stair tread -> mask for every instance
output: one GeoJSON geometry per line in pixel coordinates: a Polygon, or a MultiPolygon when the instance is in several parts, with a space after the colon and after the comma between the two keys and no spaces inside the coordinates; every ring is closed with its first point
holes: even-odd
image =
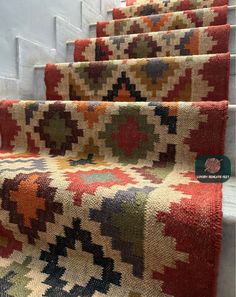
{"type": "Polygon", "coordinates": [[[102,100],[109,101],[118,100],[127,101],[127,95],[130,101],[170,101],[174,100],[189,101],[200,101],[207,97],[210,100],[216,101],[223,100],[228,97],[228,91],[226,87],[229,81],[230,59],[230,54],[215,54],[209,55],[184,56],[152,58],[148,59],[137,59],[90,62],[83,62],[56,64],[47,65],[45,72],[45,80],[47,92],[47,99],[53,99],[60,98],[63,100],[80,98],[80,100],[102,100]],[[213,80],[207,73],[213,71],[216,73],[213,80]],[[203,71],[204,79],[198,77],[199,71],[203,71]],[[186,91],[180,87],[183,81],[186,85],[186,91]],[[60,86],[58,89],[58,73],[60,77],[60,86]],[[211,90],[207,87],[210,82],[211,90]],[[173,90],[173,81],[176,83],[173,90]],[[198,84],[195,83],[198,78],[198,84]],[[221,66],[221,71],[218,70],[221,66]]]}
{"type": "Polygon", "coordinates": [[[72,42],[75,46],[74,51],[74,56],[75,62],[84,61],[98,61],[122,59],[162,57],[166,56],[195,55],[219,53],[228,52],[228,43],[230,32],[230,25],[224,25],[195,28],[189,28],[181,30],[165,31],[145,33],[94,38],[79,39],[72,42]]]}
{"type": "MultiPolygon", "coordinates": [[[[223,150],[222,145],[227,117],[227,102],[178,103],[170,102],[151,104],[147,102],[138,103],[106,102],[68,102],[0,101],[0,121],[3,134],[3,149],[0,153],[1,160],[0,179],[3,218],[8,218],[0,222],[0,228],[10,239],[10,249],[1,246],[0,254],[5,252],[1,267],[3,289],[20,284],[36,296],[57,296],[58,292],[67,296],[72,287],[73,293],[89,285],[90,292],[102,291],[104,287],[101,283],[106,281],[110,296],[117,296],[117,291],[130,293],[130,282],[110,281],[121,280],[122,273],[136,285],[143,285],[137,292],[147,297],[160,295],[153,277],[142,278],[142,273],[147,273],[151,276],[160,263],[159,252],[162,259],[175,260],[177,241],[182,243],[183,235],[187,235],[187,247],[189,241],[206,252],[198,254],[198,247],[193,254],[201,257],[201,269],[198,293],[202,288],[206,270],[212,257],[209,251],[219,254],[219,248],[221,224],[221,189],[218,184],[202,184],[196,180],[194,173],[195,156],[201,154],[203,145],[205,149],[214,150],[220,154],[223,150]],[[146,247],[145,261],[149,260],[151,267],[143,267],[140,274],[139,255],[135,261],[130,263],[129,259],[136,256],[136,250],[130,249],[130,238],[139,239],[137,234],[141,234],[139,245],[146,247]],[[167,244],[171,249],[167,251],[167,257],[162,254],[163,249],[160,243],[167,244]],[[180,231],[172,235],[164,233],[166,227],[180,231]],[[212,135],[213,128],[222,132],[212,135]],[[96,277],[100,282],[87,281],[96,277]],[[156,253],[150,252],[154,246],[156,253]],[[207,142],[212,136],[212,143],[207,142]]],[[[181,265],[189,269],[190,281],[197,271],[191,267],[184,251],[181,265]]],[[[195,264],[199,272],[198,256],[195,264]]],[[[214,276],[216,272],[212,269],[208,271],[214,276]]]]}
{"type": "Polygon", "coordinates": [[[223,0],[217,1],[217,5],[212,0],[190,2],[185,0],[172,0],[167,2],[161,1],[154,3],[149,3],[145,2],[141,3],[135,3],[131,6],[122,7],[114,8],[113,11],[113,19],[120,19],[133,17],[147,15],[158,14],[172,12],[197,9],[204,8],[208,8],[217,6],[221,6],[228,5],[228,0],[223,0]]]}
{"type": "MultiPolygon", "coordinates": [[[[209,151],[222,154],[228,106],[226,102],[205,102],[205,100],[224,100],[228,98],[229,73],[236,64],[230,64],[227,44],[230,31],[227,22],[227,7],[207,8],[190,11],[187,18],[186,12],[173,12],[173,19],[161,25],[160,19],[168,16],[168,9],[173,10],[171,5],[192,1],[170,0],[167,8],[162,7],[162,15],[156,4],[113,9],[115,18],[127,17],[125,19],[94,23],[99,39],[87,39],[76,41],[77,63],[58,63],[47,65],[45,71],[48,99],[65,100],[104,100],[117,102],[51,102],[22,101],[0,102],[0,120],[4,152],[0,150],[0,188],[2,203],[0,226],[0,250],[3,257],[0,269],[3,294],[23,290],[25,295],[50,296],[64,295],[155,296],[160,294],[187,296],[185,287],[187,283],[194,297],[211,295],[214,290],[212,284],[216,279],[215,268],[219,253],[221,226],[221,188],[219,184],[202,184],[195,179],[194,166],[196,156],[209,151]],[[156,49],[165,38],[162,46],[170,49],[163,50],[157,59],[153,53],[149,57],[140,41],[135,44],[134,39],[145,36],[153,43],[151,49],[156,49]],[[191,100],[204,102],[119,102],[124,101],[191,100]],[[131,48],[140,51],[140,56],[124,55],[131,48]],[[176,44],[168,45],[168,36],[175,34],[176,44]],[[118,52],[118,42],[126,38],[122,51],[118,52]],[[148,6],[150,10],[145,14],[153,16],[139,17],[148,6]],[[191,31],[192,42],[184,43],[191,31]],[[94,44],[81,49],[87,41],[94,44]],[[10,244],[5,248],[6,234],[10,244]],[[148,34],[130,35],[141,31],[148,34]],[[98,54],[98,46],[105,51],[98,54]],[[104,53],[114,50],[113,55],[104,53]]],[[[234,274],[232,262],[236,221],[236,177],[232,178],[223,185],[223,239],[218,286],[220,297],[233,297],[230,287],[234,280],[222,287],[234,274]]],[[[227,0],[207,0],[193,3],[199,5],[210,5],[214,1],[223,5],[227,0]]],[[[46,65],[38,65],[34,67],[42,74],[46,65]]],[[[127,0],[126,4],[131,4],[137,0],[127,0]]],[[[94,19],[90,16],[85,24],[94,19]]],[[[43,86],[39,84],[40,90],[44,93],[43,86]]]]}
{"type": "Polygon", "coordinates": [[[195,27],[202,27],[214,25],[222,25],[227,23],[227,6],[222,6],[220,7],[207,8],[192,10],[188,11],[188,13],[182,11],[178,12],[162,14],[129,18],[126,19],[97,22],[97,37],[111,36],[128,34],[170,30],[181,28],[181,29],[195,27]]]}

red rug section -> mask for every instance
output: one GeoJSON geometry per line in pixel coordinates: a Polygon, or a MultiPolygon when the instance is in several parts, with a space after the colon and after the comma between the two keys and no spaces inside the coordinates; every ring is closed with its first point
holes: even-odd
{"type": "Polygon", "coordinates": [[[177,250],[188,253],[189,255],[189,263],[177,261],[175,269],[165,267],[164,275],[153,271],[153,278],[163,281],[162,289],[167,294],[177,297],[181,297],[185,296],[192,297],[198,297],[203,296],[212,297],[216,297],[217,277],[221,242],[222,200],[222,184],[203,184],[196,182],[195,177],[192,173],[188,173],[192,180],[189,184],[181,184],[172,186],[175,190],[180,191],[185,195],[190,195],[192,199],[186,198],[182,198],[180,203],[172,203],[169,214],[160,212],[157,215],[157,221],[165,224],[165,235],[170,236],[175,238],[177,245],[177,250]],[[211,228],[205,228],[201,223],[201,217],[198,213],[205,208],[210,216],[214,218],[211,228]],[[199,261],[199,259],[208,259],[208,261],[199,261]],[[214,203],[212,203],[212,195],[214,195],[214,203]],[[201,242],[199,238],[203,239],[201,242]]]}
{"type": "Polygon", "coordinates": [[[46,87],[46,98],[51,98],[51,100],[62,100],[62,97],[59,95],[58,94],[55,89],[56,88],[63,77],[63,76],[54,64],[47,64],[45,70],[45,77],[44,79],[46,87]]]}
{"type": "MultiPolygon", "coordinates": [[[[152,20],[154,16],[160,16],[158,15],[150,15],[148,16],[144,16],[133,18],[125,19],[121,19],[106,21],[101,21],[97,22],[96,29],[96,37],[103,37],[111,35],[106,33],[106,27],[110,25],[118,28],[126,25],[126,22],[132,22],[129,26],[129,30],[126,34],[131,34],[144,33],[142,26],[140,26],[142,23],[149,24],[150,28],[149,32],[153,32],[162,31],[157,29],[158,28],[156,20],[152,25],[152,20]]],[[[227,19],[228,9],[227,5],[223,6],[213,7],[210,9],[218,15],[208,24],[211,26],[223,25],[227,24],[227,19]]],[[[203,27],[204,25],[200,16],[195,12],[198,12],[198,9],[194,10],[187,10],[182,13],[186,14],[193,24],[192,27],[203,27]]],[[[170,13],[160,14],[161,19],[161,23],[167,22],[173,16],[174,12],[168,12],[170,13]]],[[[167,30],[181,29],[182,23],[181,19],[179,19],[179,24],[176,23],[177,28],[172,26],[167,30]]],[[[184,27],[187,28],[189,27],[184,27]]],[[[120,34],[115,34],[118,35],[120,34]]]]}
{"type": "MultiPolygon", "coordinates": [[[[164,281],[162,288],[165,293],[178,297],[186,296],[191,297],[207,296],[208,297],[215,297],[217,290],[217,280],[221,247],[222,233],[222,184],[199,183],[193,173],[185,174],[193,180],[188,184],[171,185],[174,189],[183,193],[183,195],[188,195],[192,198],[182,198],[180,203],[171,203],[170,212],[159,212],[157,215],[157,221],[166,225],[164,231],[166,236],[174,237],[176,241],[178,250],[189,254],[189,263],[178,261],[174,269],[166,267],[164,274],[153,271],[153,278],[164,281]],[[207,228],[201,224],[201,219],[200,212],[204,210],[208,213],[209,217],[213,218],[211,227],[207,228]],[[208,259],[208,261],[199,261],[199,259],[208,259]],[[199,238],[205,239],[199,242],[199,238]]],[[[197,130],[192,130],[189,138],[184,141],[189,145],[192,151],[198,151],[199,156],[211,153],[217,155],[224,154],[224,139],[226,130],[227,110],[227,101],[220,103],[208,102],[207,109],[204,103],[193,103],[201,108],[201,114],[208,115],[208,123],[201,123],[197,130]]]]}
{"type": "MultiPolygon", "coordinates": [[[[129,17],[131,17],[130,13],[131,13],[132,10],[134,14],[132,17],[138,16],[155,14],[159,14],[176,11],[182,11],[196,9],[202,7],[199,2],[197,3],[193,3],[193,1],[187,0],[182,0],[178,1],[174,0],[172,4],[172,1],[168,2],[166,6],[165,3],[161,1],[149,1],[151,2],[146,1],[134,3],[132,7],[131,6],[128,13],[127,8],[128,7],[122,7],[114,8],[113,11],[113,19],[121,19],[129,17]],[[129,16],[126,15],[127,12],[129,16]]],[[[212,3],[205,3],[204,8],[210,7],[214,7],[228,5],[228,0],[217,0],[212,3]]]]}
{"type": "MultiPolygon", "coordinates": [[[[219,6],[226,5],[228,4],[228,0],[216,0],[214,1],[212,6],[219,6]]],[[[191,1],[189,0],[184,0],[180,2],[184,3],[181,5],[186,9],[181,9],[184,10],[189,9],[186,7],[191,7],[191,1]]],[[[138,0],[126,0],[126,6],[137,5],[138,0]]],[[[145,0],[145,3],[155,3],[158,1],[154,0],[145,0]]]]}

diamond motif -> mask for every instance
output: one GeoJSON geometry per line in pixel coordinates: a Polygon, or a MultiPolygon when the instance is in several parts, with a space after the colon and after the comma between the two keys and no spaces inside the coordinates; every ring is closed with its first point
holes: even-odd
{"type": "Polygon", "coordinates": [[[27,235],[29,243],[34,244],[35,240],[39,238],[38,231],[46,232],[46,223],[49,222],[54,223],[55,218],[55,214],[62,214],[62,206],[59,202],[54,202],[54,197],[57,189],[49,186],[52,179],[49,178],[47,173],[43,173],[21,174],[23,173],[17,175],[14,179],[5,179],[0,192],[2,199],[2,208],[7,211],[9,211],[9,218],[10,222],[18,225],[20,232],[27,235]]]}
{"type": "Polygon", "coordinates": [[[40,139],[45,141],[45,147],[50,149],[49,153],[53,155],[64,155],[67,150],[72,150],[72,145],[78,143],[78,137],[83,137],[83,130],[78,128],[78,120],[71,120],[71,114],[72,113],[65,111],[65,104],[58,103],[54,103],[49,105],[49,111],[45,111],[44,114],[43,119],[40,119],[37,126],[34,127],[34,132],[39,133],[40,139]]]}
{"type": "Polygon", "coordinates": [[[78,73],[79,77],[82,78],[89,87],[91,89],[95,91],[95,93],[99,91],[107,82],[107,80],[113,76],[113,71],[117,71],[117,67],[118,66],[113,63],[109,62],[104,63],[102,62],[92,62],[88,63],[80,64],[78,68],[75,68],[75,73],[78,73]]]}
{"type": "Polygon", "coordinates": [[[147,34],[143,34],[141,35],[136,36],[138,37],[133,38],[132,42],[129,43],[127,49],[125,49],[124,53],[129,55],[129,58],[138,58],[149,57],[153,57],[157,56],[157,53],[161,51],[162,47],[161,46],[157,46],[157,42],[154,42],[152,36],[150,36],[147,34]]]}
{"type": "Polygon", "coordinates": [[[154,143],[159,141],[159,135],[155,134],[155,125],[147,123],[147,116],[140,114],[140,107],[131,107],[127,106],[125,107],[119,107],[119,115],[113,115],[112,118],[111,123],[106,123],[106,131],[99,132],[99,138],[105,140],[106,146],[111,148],[114,156],[119,158],[119,162],[126,163],[136,164],[139,159],[145,159],[148,151],[154,151],[154,143]]]}
{"type": "Polygon", "coordinates": [[[68,190],[75,192],[74,201],[76,205],[81,206],[83,193],[94,195],[98,187],[102,187],[109,188],[115,185],[121,185],[119,186],[130,184],[135,184],[136,182],[119,168],[115,168],[113,169],[105,169],[95,170],[95,169],[88,171],[82,171],[80,170],[76,172],[70,173],[71,172],[64,173],[70,183],[68,190]]]}

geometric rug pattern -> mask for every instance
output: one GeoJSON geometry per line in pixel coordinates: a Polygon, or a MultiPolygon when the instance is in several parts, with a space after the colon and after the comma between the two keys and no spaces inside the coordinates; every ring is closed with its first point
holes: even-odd
{"type": "Polygon", "coordinates": [[[227,114],[227,101],[217,102],[166,102],[162,103],[136,102],[86,103],[79,101],[48,101],[44,102],[30,101],[0,101],[0,121],[2,129],[7,129],[9,121],[15,124],[10,134],[2,137],[0,184],[0,283],[2,296],[128,296],[179,296],[184,297],[186,292],[182,286],[186,281],[191,289],[191,296],[197,297],[200,292],[210,297],[215,287],[214,271],[219,252],[221,221],[221,184],[202,185],[193,175],[195,157],[204,154],[222,154],[227,114]],[[186,229],[193,216],[196,224],[186,229]],[[212,134],[213,128],[222,133],[212,134]],[[212,232],[213,224],[216,232],[212,232]],[[26,167],[22,170],[25,161],[26,167]]]}
{"type": "Polygon", "coordinates": [[[48,64],[45,70],[45,78],[47,97],[48,100],[70,100],[93,101],[128,101],[132,102],[139,101],[206,101],[204,100],[218,101],[225,100],[228,96],[229,66],[230,68],[230,55],[227,53],[223,54],[202,55],[152,58],[88,62],[81,62],[66,64],[48,64]],[[214,72],[214,76],[210,75],[214,72]]]}
{"type": "Polygon", "coordinates": [[[154,32],[161,31],[190,28],[199,27],[213,26],[218,25],[222,25],[227,23],[227,6],[220,6],[218,7],[206,8],[191,10],[172,12],[161,14],[157,14],[151,15],[121,19],[106,21],[101,21],[97,23],[97,37],[112,36],[131,34],[154,32]]]}
{"type": "MultiPolygon", "coordinates": [[[[192,7],[188,6],[186,8],[186,5],[196,5],[193,7],[195,7],[204,6],[202,7],[226,5],[228,4],[227,0],[226,2],[224,2],[221,0],[209,0],[202,2],[198,0],[196,1],[192,0],[188,1],[184,0],[180,0],[179,2],[178,0],[178,4],[184,6],[181,10],[186,10],[192,7]]],[[[154,0],[126,0],[126,6],[136,5],[149,4],[155,4],[156,1],[154,0]]],[[[166,2],[162,0],[157,2],[159,3],[158,4],[167,6],[170,5],[177,5],[177,1],[175,0],[170,0],[167,2],[166,2]]]]}
{"type": "Polygon", "coordinates": [[[177,56],[198,55],[220,53],[228,52],[228,43],[230,31],[230,25],[222,25],[220,26],[215,26],[185,29],[181,30],[165,31],[116,36],[84,39],[79,39],[75,41],[74,58],[75,62],[113,60],[146,58],[170,56],[177,56]]]}
{"type": "Polygon", "coordinates": [[[25,100],[1,100],[0,106],[0,297],[103,297],[216,297],[217,278],[222,232],[222,185],[217,183],[200,183],[195,176],[195,160],[200,155],[223,155],[228,106],[228,93],[230,69],[229,40],[230,27],[227,23],[227,0],[126,0],[127,7],[113,9],[113,20],[97,23],[97,38],[75,40],[74,63],[47,64],[45,71],[46,101],[25,100]]]}
{"type": "Polygon", "coordinates": [[[175,0],[163,1],[165,0],[160,1],[148,0],[150,1],[142,0],[126,0],[126,7],[113,8],[113,19],[121,19],[134,17],[139,16],[143,16],[155,14],[160,14],[170,12],[189,10],[192,10],[202,8],[207,8],[219,6],[223,6],[228,4],[228,0],[208,0],[204,1],[198,0],[175,0]]]}

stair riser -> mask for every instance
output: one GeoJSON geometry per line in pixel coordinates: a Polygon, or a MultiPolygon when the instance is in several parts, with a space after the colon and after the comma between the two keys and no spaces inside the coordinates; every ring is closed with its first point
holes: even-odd
{"type": "MultiPolygon", "coordinates": [[[[236,224],[235,220],[228,220],[226,215],[223,220],[222,248],[221,249],[220,263],[218,281],[217,297],[235,297],[235,286],[233,285],[235,282],[235,273],[236,261],[235,252],[236,248],[235,244],[236,236],[236,224]]],[[[227,196],[227,191],[223,190],[223,196],[227,196]]],[[[224,211],[224,202],[223,204],[223,213],[224,211]]]]}
{"type": "Polygon", "coordinates": [[[9,99],[13,98],[17,98],[19,93],[19,83],[17,79],[13,79],[2,77],[0,77],[0,87],[1,93],[0,98],[9,99]],[[10,89],[10,93],[9,91],[10,89]]]}
{"type": "Polygon", "coordinates": [[[228,113],[229,118],[228,119],[226,132],[225,149],[225,155],[228,156],[231,161],[232,176],[236,176],[236,109],[232,110],[229,110],[229,115],[228,113]]]}

